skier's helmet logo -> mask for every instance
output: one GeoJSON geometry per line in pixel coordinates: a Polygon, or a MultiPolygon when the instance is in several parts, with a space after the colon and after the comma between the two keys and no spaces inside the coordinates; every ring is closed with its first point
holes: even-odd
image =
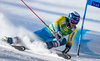
{"type": "Polygon", "coordinates": [[[74,24],[78,24],[78,23],[80,19],[80,15],[75,11],[70,13],[69,12],[68,18],[70,23],[74,24]]]}

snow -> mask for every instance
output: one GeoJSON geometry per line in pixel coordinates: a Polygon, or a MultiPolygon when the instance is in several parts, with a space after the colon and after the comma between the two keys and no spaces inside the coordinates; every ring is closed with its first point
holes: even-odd
{"type": "MultiPolygon", "coordinates": [[[[81,17],[81,21],[80,22],[77,26],[78,28],[78,32],[76,37],[75,38],[73,46],[69,53],[70,55],[71,53],[72,58],[71,60],[67,60],[61,57],[57,56],[58,55],[54,52],[50,53],[52,52],[46,48],[46,44],[42,42],[37,38],[33,32],[42,28],[46,26],[29,10],[21,1],[22,0],[0,0],[0,39],[1,39],[5,36],[9,36],[11,37],[18,36],[22,39],[23,45],[24,45],[31,50],[21,51],[19,51],[15,49],[8,44],[0,40],[0,61],[88,61],[86,60],[93,61],[100,61],[100,49],[99,45],[100,41],[100,23],[100,9],[95,7],[89,6],[88,6],[85,23],[84,26],[83,39],[81,45],[80,56],[78,57],[76,56],[77,50],[78,38],[81,26],[81,24],[84,12],[86,0],[52,0],[24,0],[35,12],[37,14],[45,21],[48,25],[53,22],[60,16],[67,16],[68,13],[72,11],[76,11],[80,13],[81,17]],[[30,42],[30,40],[35,40],[33,41],[30,42]]],[[[56,48],[62,50],[66,46],[63,46],[56,48]]]]}

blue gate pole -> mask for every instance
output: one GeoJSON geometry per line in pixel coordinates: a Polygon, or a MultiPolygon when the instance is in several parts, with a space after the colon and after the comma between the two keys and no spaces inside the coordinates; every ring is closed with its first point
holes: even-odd
{"type": "Polygon", "coordinates": [[[83,33],[82,35],[83,30],[84,22],[86,14],[88,2],[88,0],[87,0],[84,13],[82,24],[81,29],[79,40],[79,42],[77,52],[77,56],[79,56],[80,48],[82,37],[83,33]]]}

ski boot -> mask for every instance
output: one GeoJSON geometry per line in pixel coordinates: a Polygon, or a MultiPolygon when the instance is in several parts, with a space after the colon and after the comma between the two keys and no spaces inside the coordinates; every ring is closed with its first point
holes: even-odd
{"type": "Polygon", "coordinates": [[[62,53],[67,59],[71,59],[71,57],[68,53],[71,47],[72,46],[66,45],[66,47],[62,52],[62,53]]]}
{"type": "Polygon", "coordinates": [[[1,41],[4,41],[10,44],[11,46],[20,51],[23,51],[27,49],[25,47],[21,45],[21,39],[18,37],[13,37],[15,38],[10,37],[6,37],[1,39],[3,40],[1,41]]]}

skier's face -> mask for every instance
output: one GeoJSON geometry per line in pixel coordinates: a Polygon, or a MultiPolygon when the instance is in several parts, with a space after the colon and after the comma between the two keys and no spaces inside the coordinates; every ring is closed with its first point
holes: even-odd
{"type": "Polygon", "coordinates": [[[73,28],[77,25],[75,24],[70,23],[71,28],[73,28]]]}

